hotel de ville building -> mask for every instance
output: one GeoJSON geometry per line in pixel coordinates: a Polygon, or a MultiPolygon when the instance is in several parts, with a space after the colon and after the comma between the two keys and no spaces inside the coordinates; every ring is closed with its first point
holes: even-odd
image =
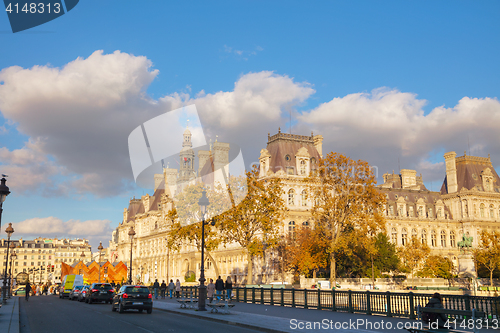
{"type": "MultiPolygon", "coordinates": [[[[429,191],[416,170],[401,169],[400,174],[383,174],[383,184],[378,185],[378,189],[386,196],[385,214],[387,235],[394,244],[404,245],[414,236],[430,247],[433,254],[439,254],[451,259],[458,268],[460,251],[457,244],[464,236],[473,237],[472,247],[477,247],[481,230],[500,231],[500,179],[492,165],[490,157],[456,156],[455,151],[444,154],[446,172],[440,192],[429,191]]],[[[198,169],[195,169],[195,155],[191,148],[191,134],[188,129],[184,133],[183,147],[179,155],[180,169],[164,168],[162,174],[155,175],[155,189],[152,195],[147,194],[138,199],[131,199],[123,214],[123,220],[113,233],[110,245],[111,260],[129,263],[131,242],[127,233],[132,226],[136,233],[132,243],[133,251],[133,281],[147,282],[178,279],[183,282],[188,272],[195,272],[197,281],[199,275],[201,254],[194,246],[186,245],[176,252],[168,249],[166,240],[168,227],[166,217],[172,206],[172,193],[205,171],[215,170],[228,163],[229,143],[214,142],[209,151],[198,151],[198,169]],[[170,186],[160,186],[166,182],[170,186]]],[[[294,233],[296,229],[310,225],[312,203],[307,194],[307,188],[302,182],[317,166],[319,159],[323,156],[321,135],[305,136],[279,132],[268,136],[267,146],[260,151],[260,177],[280,177],[283,182],[283,198],[287,206],[288,212],[281,225],[281,234],[294,233]]],[[[228,244],[210,252],[223,278],[230,275],[237,284],[246,282],[247,256],[243,249],[235,244],[228,244]]],[[[280,263],[277,251],[268,250],[265,263],[262,258],[256,258],[254,264],[254,283],[281,281],[279,270],[280,263]]],[[[217,278],[213,263],[207,260],[205,267],[205,278],[217,278]]],[[[213,183],[220,181],[213,177],[213,183]]]]}

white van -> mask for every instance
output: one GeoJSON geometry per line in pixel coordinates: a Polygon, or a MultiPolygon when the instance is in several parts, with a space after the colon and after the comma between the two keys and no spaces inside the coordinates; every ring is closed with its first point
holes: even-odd
{"type": "Polygon", "coordinates": [[[83,276],[81,275],[70,274],[65,276],[64,277],[60,288],[59,297],[60,298],[69,297],[69,294],[72,290],[74,286],[77,286],[84,285],[83,280],[83,276]]]}

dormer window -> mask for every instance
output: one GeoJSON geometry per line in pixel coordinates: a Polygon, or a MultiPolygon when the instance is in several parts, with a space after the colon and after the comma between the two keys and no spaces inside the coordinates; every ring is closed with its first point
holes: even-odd
{"type": "Polygon", "coordinates": [[[311,159],[311,164],[314,165],[316,164],[316,160],[313,156],[311,159]]]}
{"type": "Polygon", "coordinates": [[[285,155],[285,159],[286,161],[290,161],[291,159],[290,155],[286,154],[288,155],[285,155]]]}
{"type": "Polygon", "coordinates": [[[300,173],[301,175],[305,175],[306,173],[306,162],[303,160],[301,160],[300,163],[300,173]]]}

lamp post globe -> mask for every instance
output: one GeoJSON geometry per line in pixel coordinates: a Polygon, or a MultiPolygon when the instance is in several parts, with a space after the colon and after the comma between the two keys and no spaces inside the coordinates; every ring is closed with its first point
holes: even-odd
{"type": "Polygon", "coordinates": [[[5,267],[3,283],[3,296],[2,300],[3,304],[6,304],[7,300],[7,272],[9,256],[10,242],[10,238],[13,233],[14,233],[14,229],[12,227],[12,223],[9,223],[8,227],[5,230],[8,236],[7,245],[7,254],[5,263],[5,267]]]}
{"type": "Polygon", "coordinates": [[[201,261],[200,276],[199,281],[200,283],[199,288],[198,311],[206,311],[206,306],[207,288],[205,284],[204,267],[204,255],[205,241],[204,236],[205,216],[207,209],[208,205],[210,204],[209,200],[206,195],[206,191],[203,189],[201,198],[199,200],[198,204],[200,208],[201,215],[202,221],[202,236],[201,257],[201,261]]]}
{"type": "Polygon", "coordinates": [[[132,226],[131,226],[129,231],[128,233],[130,240],[130,258],[129,277],[129,284],[132,284],[132,255],[133,243],[133,239],[136,233],[135,232],[132,226]]]}

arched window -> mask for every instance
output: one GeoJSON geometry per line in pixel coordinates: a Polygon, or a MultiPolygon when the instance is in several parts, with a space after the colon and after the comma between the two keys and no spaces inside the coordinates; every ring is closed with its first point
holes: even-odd
{"type": "Polygon", "coordinates": [[[302,224],[302,225],[304,228],[308,228],[309,226],[309,222],[308,221],[304,221],[302,224]]]}
{"type": "Polygon", "coordinates": [[[401,243],[403,246],[407,244],[408,240],[408,237],[406,228],[403,228],[402,230],[402,234],[401,243]]]}
{"type": "Polygon", "coordinates": [[[431,245],[432,247],[436,247],[437,245],[437,237],[436,232],[437,231],[433,230],[431,232],[431,245]]]}
{"type": "Polygon", "coordinates": [[[450,247],[454,248],[456,246],[455,237],[455,233],[454,231],[450,231],[450,247]]]}
{"type": "Polygon", "coordinates": [[[418,217],[422,218],[423,216],[423,206],[419,206],[418,209],[418,217]]]}
{"type": "Polygon", "coordinates": [[[485,216],[485,206],[486,205],[482,204],[480,206],[480,215],[483,219],[485,216]]]}
{"type": "Polygon", "coordinates": [[[393,243],[397,245],[397,232],[396,228],[392,228],[391,231],[391,239],[393,243]]]}
{"type": "Polygon", "coordinates": [[[308,202],[307,204],[307,192],[308,191],[304,190],[303,189],[301,197],[302,205],[303,206],[307,206],[308,202]]]}
{"type": "Polygon", "coordinates": [[[295,221],[290,221],[288,225],[288,229],[289,237],[293,239],[295,239],[295,221]]]}
{"type": "Polygon", "coordinates": [[[418,236],[417,230],[414,228],[411,230],[411,237],[413,238],[417,238],[418,236]]]}
{"type": "Polygon", "coordinates": [[[306,162],[303,160],[301,160],[300,163],[300,171],[301,175],[305,175],[306,173],[306,162]]]}
{"type": "Polygon", "coordinates": [[[446,247],[446,231],[442,230],[440,234],[441,242],[441,247],[446,247]]]}
{"type": "Polygon", "coordinates": [[[494,206],[492,205],[490,205],[489,214],[490,214],[490,218],[493,219],[494,219],[494,206]]]}
{"type": "Polygon", "coordinates": [[[427,233],[426,229],[422,229],[421,234],[421,243],[423,244],[427,244],[427,233]]]}
{"type": "Polygon", "coordinates": [[[433,218],[433,209],[432,208],[428,208],[428,216],[426,217],[430,218],[433,218]]]}
{"type": "Polygon", "coordinates": [[[294,205],[294,199],[295,191],[292,189],[290,189],[288,193],[288,205],[294,205]]]}

